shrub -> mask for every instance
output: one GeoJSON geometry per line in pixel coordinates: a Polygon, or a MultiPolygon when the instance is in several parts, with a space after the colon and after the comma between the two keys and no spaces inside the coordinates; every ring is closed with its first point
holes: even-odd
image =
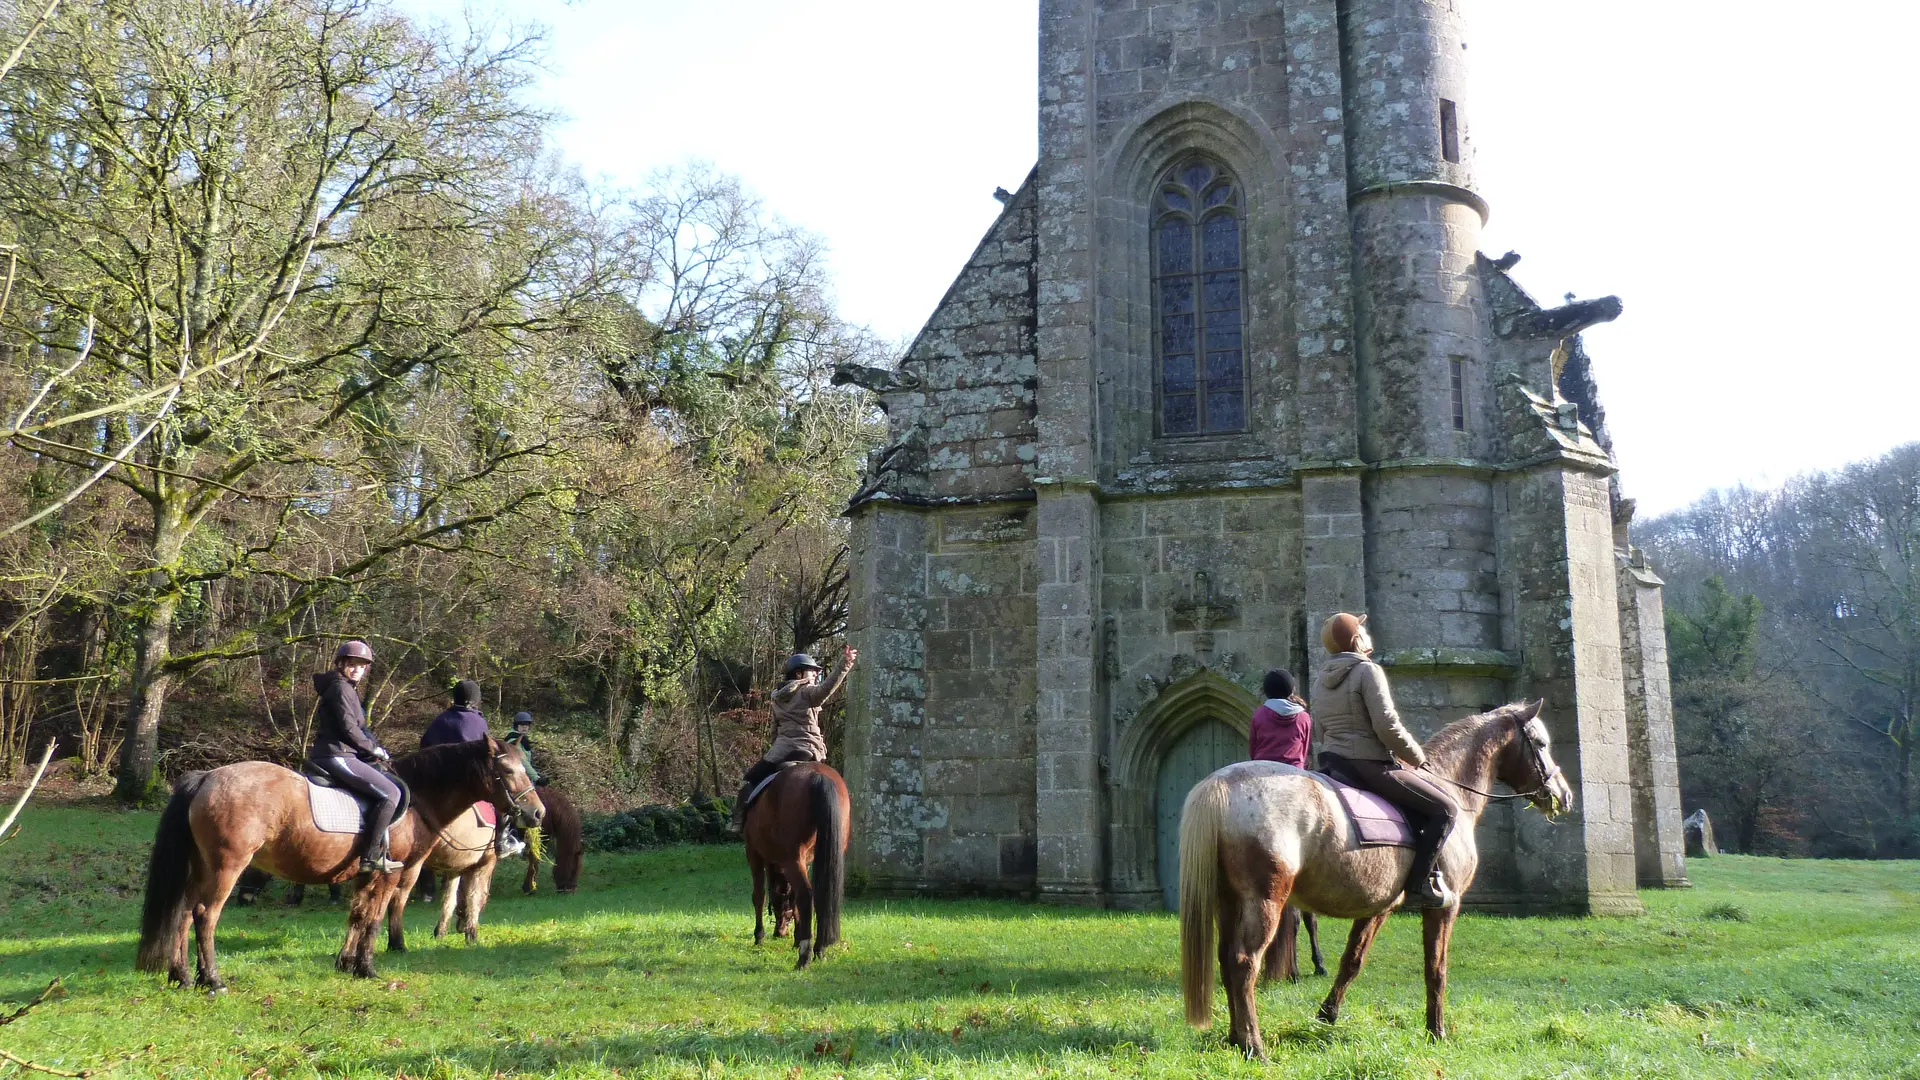
{"type": "Polygon", "coordinates": [[[613,814],[589,816],[583,823],[583,838],[586,849],[598,851],[627,851],[678,844],[714,844],[735,842],[737,838],[726,831],[731,806],[727,799],[696,795],[694,800],[677,805],[649,804],[613,814]]]}

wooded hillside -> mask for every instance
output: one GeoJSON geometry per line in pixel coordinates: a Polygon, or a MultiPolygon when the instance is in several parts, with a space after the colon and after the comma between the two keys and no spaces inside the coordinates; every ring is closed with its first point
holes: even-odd
{"type": "Polygon", "coordinates": [[[788,652],[839,632],[846,578],[840,511],[874,431],[865,397],[829,384],[836,362],[888,363],[875,341],[837,318],[815,239],[774,219],[730,178],[691,165],[632,193],[588,185],[548,151],[550,118],[523,100],[538,42],[508,34],[424,29],[363,0],[93,2],[9,15],[0,41],[31,44],[0,82],[0,423],[0,559],[0,776],[17,767],[30,740],[59,733],[85,773],[115,772],[123,799],[146,799],[170,772],[247,753],[290,761],[302,754],[313,703],[310,679],[345,636],[366,638],[378,653],[368,711],[396,748],[442,704],[451,679],[480,679],[492,714],[534,710],[549,746],[600,787],[684,793],[728,787],[742,735],[715,721],[788,652]]]}

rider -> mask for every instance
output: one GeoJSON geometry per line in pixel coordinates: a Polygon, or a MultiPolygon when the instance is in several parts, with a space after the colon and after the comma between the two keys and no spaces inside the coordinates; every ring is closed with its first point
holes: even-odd
{"type": "Polygon", "coordinates": [[[1405,812],[1414,833],[1415,854],[1406,889],[1408,901],[1422,908],[1449,907],[1455,898],[1435,862],[1460,810],[1456,801],[1431,775],[1423,749],[1399,720],[1383,669],[1369,658],[1374,647],[1365,626],[1366,616],[1342,612],[1328,619],[1322,630],[1322,642],[1332,657],[1321,674],[1316,702],[1323,731],[1322,769],[1388,800],[1405,812]]]}
{"type": "Polygon", "coordinates": [[[766,755],[745,772],[741,789],[732,809],[731,827],[736,831],[743,828],[747,797],[756,785],[776,772],[783,763],[798,761],[825,761],[827,749],[819,723],[819,710],[841,686],[857,658],[858,651],[848,645],[832,671],[822,678],[820,665],[807,653],[797,653],[787,659],[783,668],[783,683],[773,694],[772,714],[776,738],[766,755]]]}
{"type": "MultiPolygon", "coordinates": [[[[438,745],[483,740],[488,737],[487,724],[478,707],[483,695],[479,685],[475,680],[463,679],[456,683],[452,692],[452,705],[435,717],[421,737],[421,748],[438,745]]],[[[511,830],[511,826],[503,821],[497,830],[496,845],[500,857],[507,858],[524,851],[525,845],[511,830]]],[[[429,880],[421,895],[429,897],[433,894],[432,884],[429,880]]],[[[422,871],[424,880],[431,871],[422,871]]]]}
{"type": "Polygon", "coordinates": [[[1294,680],[1286,670],[1274,669],[1265,674],[1262,691],[1267,699],[1252,715],[1249,725],[1249,743],[1250,759],[1280,762],[1305,769],[1314,721],[1295,691],[1294,680]]]}
{"type": "Polygon", "coordinates": [[[357,686],[373,664],[373,652],[364,641],[352,640],[337,647],[333,670],[312,676],[319,699],[313,740],[307,762],[343,787],[367,800],[359,868],[364,872],[394,872],[405,866],[389,858],[388,828],[398,807],[401,792],[397,784],[371,762],[388,762],[391,756],[368,729],[357,686]]]}
{"type": "Polygon", "coordinates": [[[511,730],[502,740],[504,744],[518,746],[522,754],[524,769],[532,783],[538,786],[545,786],[548,782],[536,769],[533,760],[534,743],[531,732],[534,721],[532,714],[527,711],[520,711],[513,717],[511,730]]]}

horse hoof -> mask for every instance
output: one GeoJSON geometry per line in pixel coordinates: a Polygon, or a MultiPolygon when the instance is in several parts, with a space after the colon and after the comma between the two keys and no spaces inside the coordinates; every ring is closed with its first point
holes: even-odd
{"type": "Polygon", "coordinates": [[[477,930],[469,930],[464,932],[464,937],[467,945],[477,945],[478,941],[478,935],[477,930]]]}
{"type": "Polygon", "coordinates": [[[210,997],[226,993],[229,989],[224,982],[217,980],[199,982],[199,988],[204,990],[210,997]]]}
{"type": "Polygon", "coordinates": [[[798,959],[796,965],[796,970],[802,970],[808,967],[813,957],[810,946],[804,944],[799,947],[798,959]]]}
{"type": "Polygon", "coordinates": [[[408,951],[407,947],[404,942],[389,942],[388,951],[394,953],[404,953],[408,951]]]}
{"type": "Polygon", "coordinates": [[[1336,1023],[1338,1015],[1338,1008],[1327,1005],[1323,1005],[1318,1011],[1316,1018],[1321,1023],[1332,1025],[1336,1023]]]}

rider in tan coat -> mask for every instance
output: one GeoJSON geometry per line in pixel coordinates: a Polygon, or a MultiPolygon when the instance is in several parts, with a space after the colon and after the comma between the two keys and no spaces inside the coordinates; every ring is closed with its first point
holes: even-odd
{"type": "Polygon", "coordinates": [[[809,654],[798,653],[788,659],[783,668],[783,682],[773,695],[772,710],[775,738],[770,750],[743,775],[743,784],[732,810],[732,825],[737,830],[743,826],[746,800],[753,788],[789,761],[826,761],[827,747],[819,722],[819,711],[843,684],[859,653],[850,646],[845,648],[833,669],[822,678],[822,668],[809,654]]]}
{"type": "Polygon", "coordinates": [[[1415,907],[1447,907],[1453,902],[1452,894],[1435,862],[1459,812],[1458,804],[1426,768],[1425,751],[1398,718],[1384,670],[1370,659],[1373,646],[1365,627],[1365,617],[1342,612],[1329,619],[1322,629],[1322,643],[1332,655],[1319,679],[1312,707],[1322,733],[1321,769],[1339,779],[1383,797],[1403,810],[1414,833],[1415,855],[1406,886],[1407,900],[1415,907]]]}

